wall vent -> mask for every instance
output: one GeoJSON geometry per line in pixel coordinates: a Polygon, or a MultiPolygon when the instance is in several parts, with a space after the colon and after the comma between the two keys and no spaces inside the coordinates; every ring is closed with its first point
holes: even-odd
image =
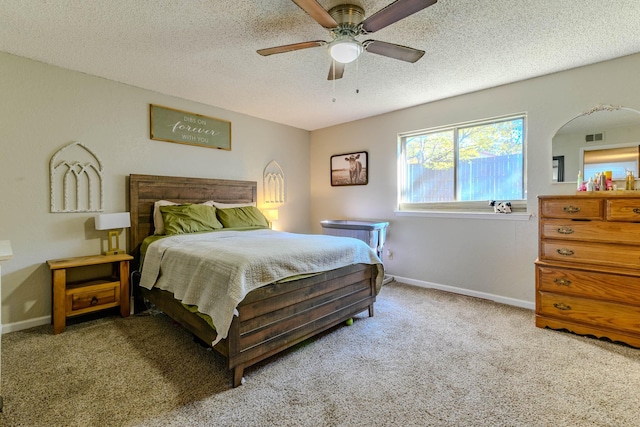
{"type": "Polygon", "coordinates": [[[604,140],[604,133],[600,132],[602,133],[588,134],[586,135],[585,140],[587,142],[603,142],[604,140]]]}

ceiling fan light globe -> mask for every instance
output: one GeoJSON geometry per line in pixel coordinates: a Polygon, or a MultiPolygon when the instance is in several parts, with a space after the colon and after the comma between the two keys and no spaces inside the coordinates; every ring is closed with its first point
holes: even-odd
{"type": "Polygon", "coordinates": [[[346,64],[352,62],[358,58],[363,51],[363,47],[361,43],[360,43],[355,40],[351,39],[352,40],[340,40],[333,43],[331,45],[329,48],[330,55],[335,61],[346,64]]]}

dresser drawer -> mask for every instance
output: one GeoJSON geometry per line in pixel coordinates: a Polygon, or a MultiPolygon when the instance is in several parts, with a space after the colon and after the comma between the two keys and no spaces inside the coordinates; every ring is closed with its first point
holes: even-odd
{"type": "Polygon", "coordinates": [[[587,263],[614,266],[634,268],[640,268],[640,247],[615,244],[582,242],[580,241],[542,240],[540,244],[540,259],[553,260],[565,262],[587,263]]]}
{"type": "Polygon", "coordinates": [[[640,245],[640,223],[624,224],[617,222],[593,221],[576,221],[552,219],[550,220],[540,220],[540,228],[541,238],[545,239],[580,240],[599,242],[618,243],[623,244],[640,245]]]}
{"type": "Polygon", "coordinates": [[[590,324],[618,330],[637,333],[640,329],[640,307],[631,305],[600,301],[566,295],[543,292],[539,292],[538,299],[538,314],[568,321],[590,324]]]}
{"type": "Polygon", "coordinates": [[[606,219],[610,221],[640,222],[640,200],[636,199],[614,199],[606,201],[606,219]]]}
{"type": "Polygon", "coordinates": [[[614,301],[632,304],[640,304],[640,277],[627,276],[589,271],[584,271],[551,267],[553,268],[537,266],[537,287],[538,291],[558,293],[610,301],[614,301]]]}
{"type": "Polygon", "coordinates": [[[540,215],[544,218],[560,218],[583,219],[603,219],[603,199],[586,199],[568,198],[566,199],[550,199],[540,200],[540,215]]]}
{"type": "Polygon", "coordinates": [[[76,286],[72,284],[67,286],[66,297],[66,315],[68,316],[81,314],[116,306],[120,304],[120,282],[98,280],[88,283],[83,283],[76,286]]]}

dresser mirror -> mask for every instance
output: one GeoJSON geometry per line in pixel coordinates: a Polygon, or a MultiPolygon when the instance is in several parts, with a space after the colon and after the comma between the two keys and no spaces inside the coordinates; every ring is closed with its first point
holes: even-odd
{"type": "Polygon", "coordinates": [[[554,183],[576,182],[579,170],[586,181],[596,171],[613,170],[613,180],[624,180],[625,170],[631,170],[638,178],[640,159],[640,111],[627,107],[607,105],[599,105],[588,111],[581,114],[568,122],[558,130],[552,140],[552,156],[553,172],[552,179],[554,183]]]}

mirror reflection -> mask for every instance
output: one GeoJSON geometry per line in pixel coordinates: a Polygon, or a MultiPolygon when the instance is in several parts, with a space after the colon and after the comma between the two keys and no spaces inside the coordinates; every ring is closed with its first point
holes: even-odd
{"type": "Polygon", "coordinates": [[[626,171],[633,168],[632,172],[637,178],[640,155],[640,111],[625,107],[606,105],[599,105],[571,120],[558,130],[552,141],[553,182],[576,182],[579,171],[586,181],[594,172],[609,171],[615,172],[612,180],[624,180],[626,171]]]}

